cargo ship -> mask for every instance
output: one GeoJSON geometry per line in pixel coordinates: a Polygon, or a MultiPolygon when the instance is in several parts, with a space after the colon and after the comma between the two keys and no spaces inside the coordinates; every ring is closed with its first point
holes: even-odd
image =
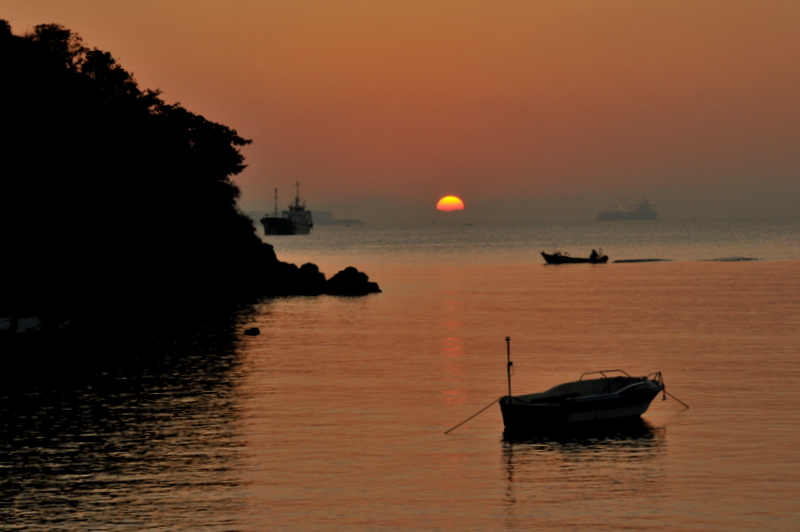
{"type": "Polygon", "coordinates": [[[657,212],[652,208],[656,206],[649,204],[647,199],[640,203],[632,206],[631,205],[627,211],[620,208],[608,211],[600,212],[597,216],[597,221],[616,221],[639,220],[655,220],[657,217],[657,212]]]}
{"type": "Polygon", "coordinates": [[[311,211],[307,210],[300,200],[299,193],[299,183],[297,183],[297,190],[294,202],[288,206],[288,210],[282,211],[281,216],[278,216],[278,202],[277,189],[275,189],[275,210],[273,216],[266,215],[260,220],[264,228],[265,235],[300,235],[309,234],[313,224],[311,211]]]}

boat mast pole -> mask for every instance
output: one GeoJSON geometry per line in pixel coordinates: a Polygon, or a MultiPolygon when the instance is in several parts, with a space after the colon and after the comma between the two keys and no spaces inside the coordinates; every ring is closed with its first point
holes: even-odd
{"type": "Polygon", "coordinates": [[[274,217],[277,218],[278,216],[278,192],[276,187],[275,190],[275,206],[274,217]]]}
{"type": "Polygon", "coordinates": [[[508,387],[508,395],[510,401],[511,395],[511,371],[513,363],[510,359],[510,341],[511,339],[508,335],[505,339],[507,344],[507,365],[508,387]]]}

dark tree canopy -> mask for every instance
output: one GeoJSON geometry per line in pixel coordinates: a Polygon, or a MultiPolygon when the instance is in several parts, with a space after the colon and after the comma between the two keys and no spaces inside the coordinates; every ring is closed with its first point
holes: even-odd
{"type": "Polygon", "coordinates": [[[142,89],[108,52],[87,48],[78,35],[57,24],[38,25],[30,34],[15,36],[6,21],[0,20],[0,125],[3,141],[0,145],[0,221],[4,236],[0,274],[4,284],[0,313],[48,312],[75,315],[139,312],[176,305],[228,301],[268,289],[264,266],[277,262],[271,247],[259,241],[251,220],[238,211],[236,203],[240,191],[230,179],[246,168],[239,148],[249,143],[232,129],[192,113],[177,104],[165,104],[158,91],[142,89]]]}

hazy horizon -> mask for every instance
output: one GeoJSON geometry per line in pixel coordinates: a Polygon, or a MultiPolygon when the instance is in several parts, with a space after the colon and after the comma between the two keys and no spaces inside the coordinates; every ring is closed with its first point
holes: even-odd
{"type": "MultiPolygon", "coordinates": [[[[383,198],[371,198],[357,204],[329,203],[325,209],[311,205],[305,206],[314,213],[319,211],[331,214],[334,220],[355,219],[366,224],[412,225],[416,224],[513,223],[582,222],[595,222],[603,224],[633,224],[653,222],[597,222],[597,213],[615,208],[624,209],[635,206],[617,204],[591,211],[590,202],[580,202],[567,206],[554,202],[550,205],[540,204],[530,200],[521,200],[510,206],[488,203],[461,211],[447,212],[439,211],[424,203],[415,204],[394,202],[383,198]]],[[[800,216],[791,214],[766,213],[762,215],[744,212],[715,212],[683,215],[665,211],[658,205],[651,202],[658,214],[658,221],[685,221],[690,220],[707,221],[768,220],[800,220],[800,216]]],[[[257,223],[262,216],[274,213],[274,204],[267,206],[256,205],[241,209],[257,223]]],[[[286,210],[287,206],[280,202],[279,211],[286,210]]],[[[257,224],[258,232],[261,226],[257,224]]]]}
{"type": "Polygon", "coordinates": [[[296,181],[308,208],[368,222],[414,222],[456,215],[468,221],[593,220],[598,212],[650,200],[664,219],[797,217],[800,194],[800,34],[796,31],[800,2],[695,2],[614,0],[600,3],[507,1],[379,2],[340,0],[302,3],[254,0],[233,0],[227,3],[75,0],[71,2],[6,0],[0,12],[18,35],[38,24],[58,23],[79,34],[86,45],[110,52],[143,88],[161,89],[163,99],[235,129],[254,144],[242,148],[249,167],[234,180],[242,189],[242,211],[272,211],[274,190],[279,189],[281,209],[292,200],[296,181]],[[465,200],[465,211],[446,214],[435,211],[436,200],[451,193],[465,200]]]}

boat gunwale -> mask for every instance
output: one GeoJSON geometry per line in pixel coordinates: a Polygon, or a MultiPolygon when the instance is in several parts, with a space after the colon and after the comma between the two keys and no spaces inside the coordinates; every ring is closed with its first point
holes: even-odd
{"type": "Polygon", "coordinates": [[[510,399],[506,404],[523,406],[528,405],[542,405],[563,406],[565,402],[575,403],[573,402],[583,403],[591,401],[597,401],[610,400],[616,397],[630,396],[635,388],[647,384],[647,389],[637,390],[633,393],[652,393],[654,387],[656,393],[663,390],[664,386],[660,371],[640,377],[633,377],[623,370],[614,369],[583,373],[579,380],[558,384],[544,391],[505,397],[510,399]],[[584,379],[585,375],[600,374],[601,378],[591,379],[584,379]],[[605,373],[620,372],[625,376],[609,376],[605,373]],[[616,383],[623,384],[618,388],[613,388],[616,383]]]}

